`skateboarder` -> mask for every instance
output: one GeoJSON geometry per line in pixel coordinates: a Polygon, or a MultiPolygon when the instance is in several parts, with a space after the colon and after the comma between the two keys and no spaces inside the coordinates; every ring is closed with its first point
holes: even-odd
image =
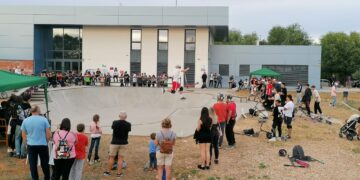
{"type": "Polygon", "coordinates": [[[182,77],[181,73],[184,73],[188,71],[189,69],[190,68],[183,69],[182,70],[180,65],[177,65],[175,68],[174,73],[173,71],[173,75],[172,84],[171,93],[175,93],[181,86],[182,77]]]}

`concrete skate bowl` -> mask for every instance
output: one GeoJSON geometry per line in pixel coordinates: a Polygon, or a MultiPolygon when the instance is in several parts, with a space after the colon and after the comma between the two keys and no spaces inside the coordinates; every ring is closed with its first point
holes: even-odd
{"type": "Polygon", "coordinates": [[[49,103],[50,117],[53,129],[60,123],[62,119],[66,117],[71,119],[72,125],[72,130],[76,132],[76,125],[83,122],[86,126],[87,133],[94,114],[99,114],[101,126],[103,127],[103,133],[108,134],[112,134],[111,125],[113,120],[117,120],[120,111],[126,111],[128,115],[128,120],[132,125],[131,135],[136,135],[147,136],[152,132],[158,132],[161,128],[161,121],[167,117],[171,118],[174,130],[178,136],[183,137],[193,134],[200,115],[201,108],[205,106],[210,107],[215,101],[216,92],[215,94],[193,91],[189,91],[183,94],[187,100],[180,100],[180,94],[162,93],[160,88],[134,88],[130,87],[126,88],[114,87],[90,87],[86,88],[81,88],[49,91],[50,102],[49,103]]]}

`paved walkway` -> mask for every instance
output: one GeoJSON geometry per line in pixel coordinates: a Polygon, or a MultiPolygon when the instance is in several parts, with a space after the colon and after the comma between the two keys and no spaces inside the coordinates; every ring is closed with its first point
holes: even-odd
{"type": "MultiPolygon", "coordinates": [[[[131,135],[141,135],[148,136],[151,132],[156,132],[161,129],[161,121],[166,117],[171,117],[173,124],[173,130],[181,137],[192,135],[196,127],[196,123],[200,116],[200,111],[203,106],[210,107],[216,102],[216,95],[220,92],[226,94],[232,93],[230,89],[193,89],[187,90],[185,94],[186,100],[180,100],[180,95],[167,93],[163,94],[160,88],[122,87],[78,87],[74,88],[51,89],[49,93],[50,101],[49,103],[50,117],[52,121],[53,130],[60,123],[62,119],[66,117],[71,119],[72,125],[72,130],[75,131],[76,124],[81,123],[85,123],[88,133],[88,128],[94,114],[99,114],[102,127],[105,134],[112,134],[111,125],[113,120],[118,119],[119,112],[123,110],[128,113],[128,120],[133,124],[131,135]]],[[[242,108],[245,113],[249,108],[255,106],[254,102],[242,103],[235,97],[237,105],[237,114],[240,115],[242,108]]],[[[42,109],[45,109],[44,104],[41,104],[42,109]]]]}

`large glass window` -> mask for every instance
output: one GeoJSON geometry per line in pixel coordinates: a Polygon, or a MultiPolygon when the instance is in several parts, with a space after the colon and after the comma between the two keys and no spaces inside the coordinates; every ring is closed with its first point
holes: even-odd
{"type": "Polygon", "coordinates": [[[196,34],[196,30],[194,29],[186,29],[185,32],[185,50],[188,51],[195,51],[196,34]]]}
{"type": "Polygon", "coordinates": [[[63,28],[53,28],[53,50],[63,50],[64,46],[63,35],[63,28]]]}
{"type": "Polygon", "coordinates": [[[68,28],[64,29],[64,50],[80,50],[80,32],[79,28],[68,28]]]}
{"type": "Polygon", "coordinates": [[[161,30],[158,30],[158,50],[168,50],[168,30],[163,29],[159,29],[161,30]]]}
{"type": "Polygon", "coordinates": [[[69,62],[64,62],[64,70],[67,71],[71,70],[71,63],[69,62]]]}
{"type": "Polygon", "coordinates": [[[58,71],[62,71],[62,62],[58,61],[55,63],[55,70],[58,71]]]}
{"type": "Polygon", "coordinates": [[[74,71],[78,71],[79,69],[79,62],[72,62],[72,70],[74,71]]]}
{"type": "Polygon", "coordinates": [[[137,29],[133,29],[131,32],[131,49],[134,50],[141,50],[141,35],[142,31],[137,29]]]}
{"type": "Polygon", "coordinates": [[[54,69],[54,62],[53,61],[49,61],[47,64],[47,68],[49,71],[53,71],[54,69]]]}
{"type": "Polygon", "coordinates": [[[62,28],[53,28],[52,31],[52,48],[49,49],[47,53],[47,59],[81,59],[82,57],[82,29],[80,28],[70,28],[64,27],[66,28],[60,27],[62,28]]]}

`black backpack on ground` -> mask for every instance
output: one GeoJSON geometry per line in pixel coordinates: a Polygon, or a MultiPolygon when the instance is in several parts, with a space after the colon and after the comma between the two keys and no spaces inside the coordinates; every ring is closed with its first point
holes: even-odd
{"type": "Polygon", "coordinates": [[[292,158],[295,159],[301,160],[305,160],[305,156],[303,148],[299,145],[295,145],[293,148],[293,152],[292,156],[293,154],[292,158]]]}
{"type": "Polygon", "coordinates": [[[243,131],[245,135],[250,136],[255,134],[255,132],[253,128],[249,129],[244,129],[243,131]]]}

